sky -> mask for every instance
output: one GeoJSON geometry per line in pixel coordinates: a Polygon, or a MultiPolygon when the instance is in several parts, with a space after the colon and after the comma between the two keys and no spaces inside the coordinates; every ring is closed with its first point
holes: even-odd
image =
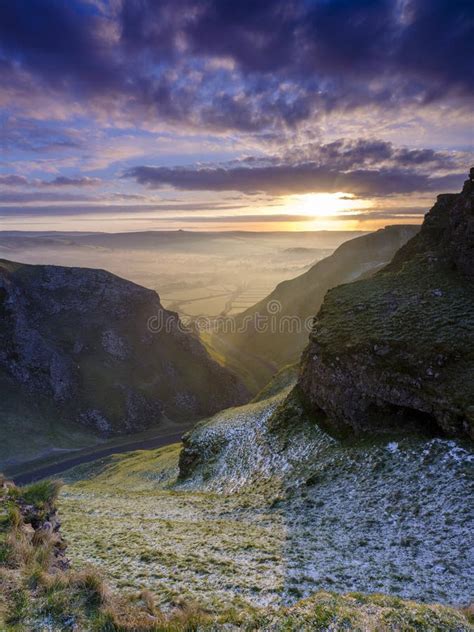
{"type": "Polygon", "coordinates": [[[0,3],[0,230],[38,230],[123,231],[179,229],[194,230],[373,230],[394,223],[419,223],[438,193],[459,191],[474,160],[474,2],[467,0],[8,0],[0,3]]]}

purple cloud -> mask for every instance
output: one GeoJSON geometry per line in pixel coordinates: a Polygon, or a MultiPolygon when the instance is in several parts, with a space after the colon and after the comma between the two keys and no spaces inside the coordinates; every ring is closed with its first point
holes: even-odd
{"type": "Polygon", "coordinates": [[[324,145],[310,144],[292,149],[280,157],[258,158],[249,157],[220,166],[170,167],[136,166],[129,170],[123,175],[151,188],[157,188],[169,186],[182,190],[237,191],[247,194],[262,192],[275,195],[317,192],[334,192],[345,191],[362,196],[373,196],[447,190],[457,190],[465,174],[465,169],[455,155],[426,149],[414,149],[398,148],[387,142],[376,140],[365,140],[351,141],[340,140],[324,145]],[[447,170],[452,173],[439,175],[438,170],[447,170]]]}
{"type": "Polygon", "coordinates": [[[21,93],[24,100],[47,93],[91,106],[107,114],[116,109],[124,119],[183,122],[217,129],[251,131],[294,126],[313,117],[334,110],[347,110],[374,105],[397,108],[453,98],[470,103],[474,94],[474,71],[472,56],[474,5],[470,0],[341,0],[274,0],[266,2],[222,0],[183,0],[178,4],[171,0],[124,0],[120,3],[91,3],[84,0],[17,0],[0,3],[0,77],[5,90],[21,93]]]}
{"type": "Polygon", "coordinates": [[[303,164],[248,168],[244,167],[227,169],[223,168],[173,168],[138,166],[129,170],[126,175],[133,178],[139,183],[154,188],[169,186],[182,190],[223,191],[239,191],[243,193],[263,192],[278,195],[318,192],[332,192],[347,191],[362,196],[371,196],[433,191],[457,190],[466,174],[459,174],[437,177],[400,170],[356,170],[347,173],[321,167],[314,163],[303,164]]]}
{"type": "Polygon", "coordinates": [[[70,186],[77,187],[82,187],[97,186],[102,182],[99,178],[83,176],[79,177],[75,177],[57,176],[54,180],[50,181],[44,181],[40,184],[43,186],[58,187],[66,187],[70,186]]]}
{"type": "Polygon", "coordinates": [[[13,186],[28,186],[29,184],[28,180],[26,177],[13,174],[7,174],[5,175],[0,175],[0,185],[13,186]]]}

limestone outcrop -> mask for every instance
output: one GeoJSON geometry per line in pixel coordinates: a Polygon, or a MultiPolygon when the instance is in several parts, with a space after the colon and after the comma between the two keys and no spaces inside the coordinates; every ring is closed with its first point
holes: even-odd
{"type": "Polygon", "coordinates": [[[372,432],[421,430],[436,434],[474,438],[474,169],[460,194],[439,195],[437,202],[426,216],[421,231],[397,252],[392,262],[372,278],[340,286],[328,292],[316,319],[301,365],[299,385],[312,410],[324,417],[327,428],[335,432],[372,432]]]}

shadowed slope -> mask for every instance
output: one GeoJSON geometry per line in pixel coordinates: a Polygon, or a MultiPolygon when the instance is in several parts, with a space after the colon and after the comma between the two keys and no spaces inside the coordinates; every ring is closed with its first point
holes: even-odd
{"type": "Polygon", "coordinates": [[[0,387],[2,396],[0,429],[4,444],[13,435],[22,437],[24,417],[28,421],[29,430],[40,435],[46,430],[54,440],[53,424],[76,424],[76,433],[81,436],[79,445],[84,441],[84,429],[104,435],[134,432],[148,428],[166,417],[185,420],[195,419],[244,400],[247,394],[238,379],[211,359],[197,338],[182,329],[177,315],[164,309],[156,293],[101,270],[47,266],[33,266],[0,261],[0,387]],[[149,326],[150,318],[164,325],[155,329],[149,326]]]}
{"type": "Polygon", "coordinates": [[[422,427],[434,433],[474,437],[474,182],[471,178],[459,195],[441,195],[426,217],[420,233],[399,251],[390,265],[373,278],[338,287],[329,292],[315,322],[310,341],[303,358],[300,385],[313,410],[326,413],[328,427],[335,431],[384,431],[388,429],[408,430],[422,427]]]}

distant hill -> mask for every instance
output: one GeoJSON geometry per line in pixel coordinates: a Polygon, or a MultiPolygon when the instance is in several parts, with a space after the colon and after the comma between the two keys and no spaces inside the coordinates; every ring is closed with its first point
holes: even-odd
{"type": "MultiPolygon", "coordinates": [[[[196,337],[182,329],[177,315],[163,308],[156,293],[102,270],[48,266],[32,266],[0,260],[0,444],[0,460],[6,453],[21,459],[21,442],[41,445],[40,436],[48,433],[49,438],[42,443],[50,449],[84,443],[86,433],[107,436],[144,430],[167,418],[188,422],[247,399],[246,390],[235,376],[212,360],[196,337]]],[[[27,452],[29,457],[35,456],[35,448],[27,452]]]]}
{"type": "Polygon", "coordinates": [[[389,263],[396,251],[418,232],[419,226],[394,225],[350,240],[344,243],[330,256],[320,261],[303,274],[293,279],[280,283],[271,294],[251,308],[236,316],[232,324],[226,323],[227,328],[212,336],[209,343],[212,349],[245,377],[250,387],[256,390],[264,386],[274,372],[287,364],[297,362],[308,340],[312,318],[319,308],[327,291],[331,288],[364,276],[370,276],[389,263]]]}
{"type": "MultiPolygon", "coordinates": [[[[168,246],[187,245],[191,244],[205,248],[209,242],[218,243],[229,239],[251,241],[267,240],[271,238],[284,245],[288,243],[290,235],[295,241],[295,234],[281,231],[269,232],[237,231],[190,231],[184,230],[156,231],[144,231],[111,233],[101,232],[53,231],[0,231],[0,249],[15,250],[27,247],[32,248],[40,248],[50,244],[56,247],[72,247],[91,246],[116,249],[149,249],[162,248],[168,246]]],[[[307,243],[308,247],[302,245],[301,250],[316,250],[321,247],[334,248],[347,239],[354,236],[364,234],[364,231],[316,231],[312,232],[297,232],[297,242],[303,244],[307,243]]]]}

